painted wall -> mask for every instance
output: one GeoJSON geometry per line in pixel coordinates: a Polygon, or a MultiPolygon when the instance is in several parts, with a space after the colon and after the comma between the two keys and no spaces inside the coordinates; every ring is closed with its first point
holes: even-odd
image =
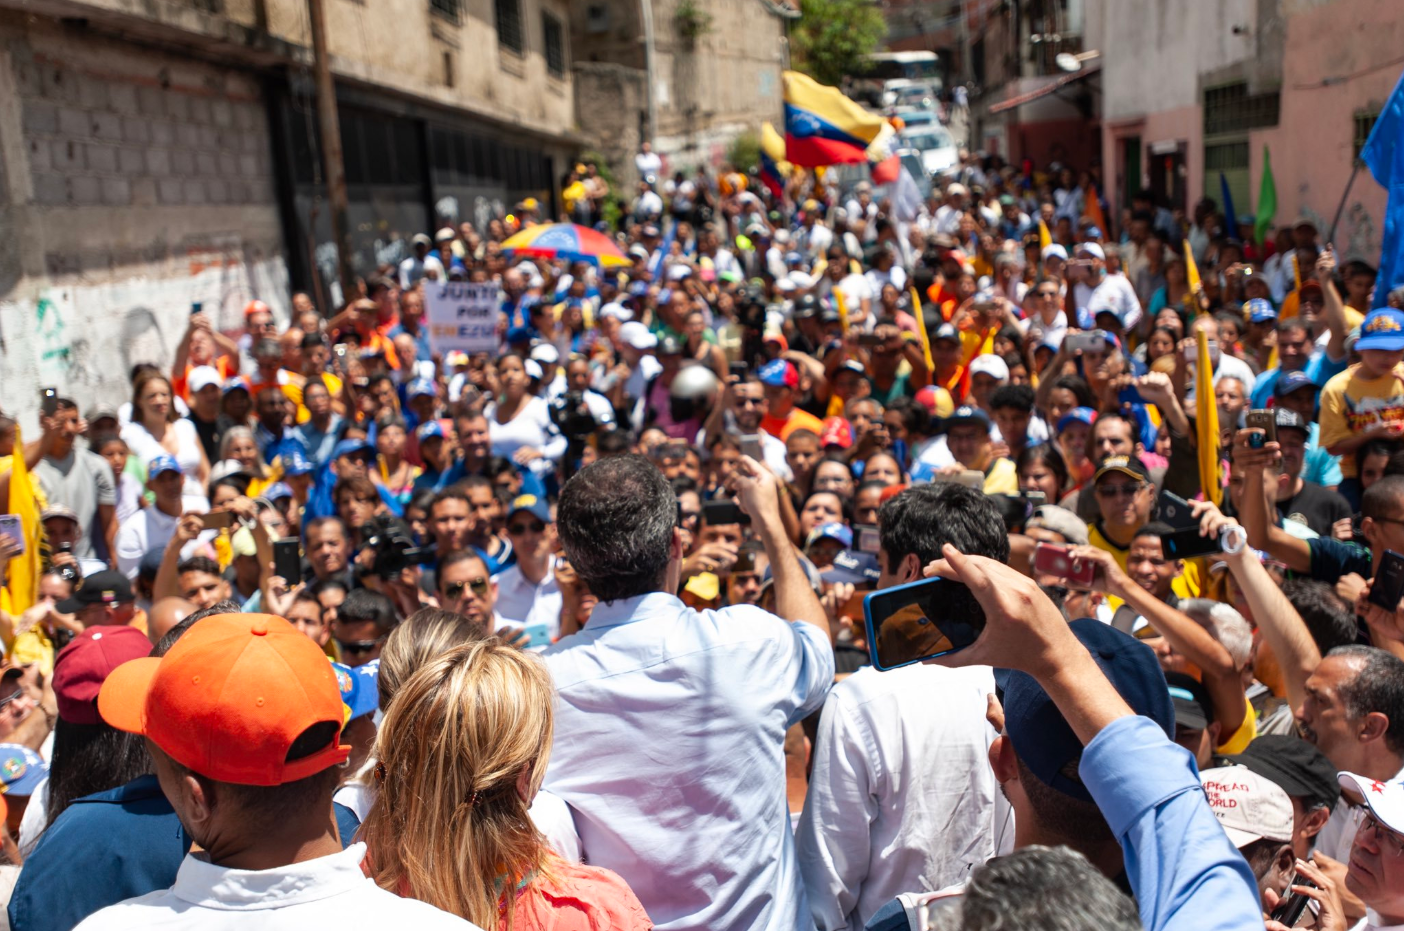
{"type": "Polygon", "coordinates": [[[1116,211],[1128,204],[1121,203],[1120,194],[1126,187],[1125,180],[1126,168],[1121,140],[1130,136],[1140,136],[1142,149],[1141,176],[1129,185],[1135,190],[1148,183],[1147,169],[1151,158],[1150,149],[1158,143],[1182,142],[1186,144],[1186,174],[1187,210],[1191,207],[1202,184],[1203,170],[1203,121],[1201,108],[1197,104],[1148,114],[1139,119],[1104,120],[1102,139],[1102,160],[1104,166],[1112,166],[1107,173],[1110,203],[1116,211]]]}
{"type": "MultiPolygon", "coordinates": [[[[1286,52],[1287,67],[1281,95],[1281,120],[1277,128],[1251,133],[1251,188],[1256,206],[1265,147],[1270,147],[1278,201],[1277,225],[1285,225],[1301,213],[1312,218],[1325,238],[1343,196],[1353,161],[1354,115],[1359,111],[1378,112],[1399,79],[1404,63],[1399,60],[1404,41],[1404,20],[1397,0],[1290,0],[1286,4],[1287,21],[1286,52]]],[[[1385,192],[1363,167],[1353,183],[1334,242],[1342,255],[1376,264],[1380,255],[1385,192]]]]}

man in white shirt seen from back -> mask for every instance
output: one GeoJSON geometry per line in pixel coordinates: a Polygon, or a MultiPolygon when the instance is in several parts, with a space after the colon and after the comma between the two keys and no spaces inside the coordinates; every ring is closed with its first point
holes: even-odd
{"type": "Polygon", "coordinates": [[[525,493],[513,500],[509,507],[506,519],[506,530],[517,561],[497,576],[496,612],[500,620],[523,627],[530,637],[530,649],[544,649],[559,636],[562,596],[553,571],[557,537],[555,524],[546,501],[525,493]]]}
{"type": "Polygon", "coordinates": [[[834,678],[830,625],[780,521],[778,480],[749,457],[741,459],[730,484],[770,559],[778,617],[749,604],[712,611],[691,611],[677,596],[683,556],[676,497],[664,475],[645,458],[627,455],[605,458],[578,472],[562,491],[556,518],[565,553],[580,578],[600,600],[587,626],[543,653],[558,690],[557,725],[545,787],[570,804],[586,861],[620,872],[660,931],[812,931],[813,925],[795,855],[787,798],[783,746],[786,729],[821,707],[834,678]]]}
{"type": "MultiPolygon", "coordinates": [[[[820,931],[863,928],[870,917],[895,895],[914,889],[934,891],[965,881],[972,869],[1012,846],[1009,811],[986,755],[997,734],[986,720],[988,699],[995,687],[992,670],[984,666],[957,669],[917,664],[884,671],[866,666],[834,687],[820,719],[809,788],[796,836],[800,868],[809,895],[811,914],[820,931]]],[[[963,552],[1007,561],[1008,537],[999,513],[984,494],[954,483],[915,485],[885,503],[880,511],[879,590],[922,579],[923,566],[940,557],[947,541],[963,552]]],[[[850,593],[839,592],[835,603],[844,605],[850,593]]]]}

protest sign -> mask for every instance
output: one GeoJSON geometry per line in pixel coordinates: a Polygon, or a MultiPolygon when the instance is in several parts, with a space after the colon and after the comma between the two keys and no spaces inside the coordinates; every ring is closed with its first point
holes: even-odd
{"type": "Polygon", "coordinates": [[[441,284],[427,282],[425,289],[425,302],[431,348],[433,352],[441,356],[456,350],[471,354],[482,352],[495,352],[499,344],[496,328],[499,313],[497,284],[452,282],[441,284]]]}

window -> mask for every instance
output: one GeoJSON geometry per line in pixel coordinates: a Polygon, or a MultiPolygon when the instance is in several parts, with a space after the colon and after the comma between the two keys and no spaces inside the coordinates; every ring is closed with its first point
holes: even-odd
{"type": "Polygon", "coordinates": [[[1353,117],[1354,135],[1352,148],[1353,154],[1353,159],[1359,159],[1363,148],[1379,116],[1379,111],[1357,111],[1353,117]]]}
{"type": "Polygon", "coordinates": [[[495,22],[500,45],[518,54],[524,53],[525,47],[520,5],[519,0],[494,0],[495,22]]]}
{"type": "Polygon", "coordinates": [[[542,17],[546,64],[549,75],[559,78],[564,78],[566,70],[564,32],[561,20],[549,13],[543,12],[542,17]]]}
{"type": "Polygon", "coordinates": [[[429,0],[431,12],[440,16],[454,24],[460,24],[460,0],[429,0]]]}
{"type": "Polygon", "coordinates": [[[1239,133],[1252,129],[1276,126],[1279,122],[1280,95],[1277,91],[1250,96],[1247,84],[1242,82],[1208,89],[1204,91],[1204,135],[1209,136],[1220,134],[1239,133]]]}

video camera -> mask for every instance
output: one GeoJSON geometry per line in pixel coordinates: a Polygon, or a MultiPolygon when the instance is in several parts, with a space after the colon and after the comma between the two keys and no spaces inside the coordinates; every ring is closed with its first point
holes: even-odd
{"type": "Polygon", "coordinates": [[[595,432],[599,425],[585,401],[583,392],[571,390],[562,394],[550,403],[549,408],[551,418],[563,435],[570,440],[582,440],[595,432]]]}
{"type": "Polygon", "coordinates": [[[379,516],[369,519],[363,528],[364,549],[370,549],[376,554],[370,573],[385,579],[392,578],[410,566],[432,562],[434,555],[432,548],[418,546],[409,525],[402,519],[388,516],[379,516]]]}

